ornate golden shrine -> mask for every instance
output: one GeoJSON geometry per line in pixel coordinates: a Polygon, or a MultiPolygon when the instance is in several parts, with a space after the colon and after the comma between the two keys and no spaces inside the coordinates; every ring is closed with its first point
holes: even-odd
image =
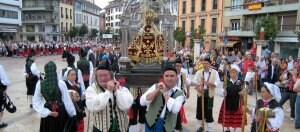
{"type": "Polygon", "coordinates": [[[144,20],[144,24],[143,26],[137,34],[135,38],[128,47],[128,57],[132,60],[132,64],[133,66],[139,62],[148,63],[159,63],[163,56],[164,48],[164,39],[162,34],[157,28],[153,21],[156,16],[155,12],[151,9],[146,8],[144,12],[143,13],[144,20]]]}

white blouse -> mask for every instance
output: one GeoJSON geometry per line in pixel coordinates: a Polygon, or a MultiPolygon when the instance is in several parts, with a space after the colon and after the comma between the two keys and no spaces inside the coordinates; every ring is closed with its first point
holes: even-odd
{"type": "MultiPolygon", "coordinates": [[[[44,107],[45,102],[41,92],[41,87],[40,81],[38,81],[33,99],[33,106],[34,110],[38,112],[43,119],[49,115],[50,115],[51,111],[47,108],[44,107]]],[[[59,86],[62,97],[62,101],[64,104],[66,110],[69,116],[72,117],[76,115],[76,111],[73,103],[68,92],[68,90],[66,86],[65,82],[64,82],[60,80],[58,82],[58,86],[59,86]]]]}

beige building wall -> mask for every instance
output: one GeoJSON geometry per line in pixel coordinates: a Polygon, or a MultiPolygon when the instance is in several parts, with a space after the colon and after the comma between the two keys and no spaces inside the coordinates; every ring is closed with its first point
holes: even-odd
{"type": "Polygon", "coordinates": [[[64,34],[68,32],[71,28],[72,27],[74,26],[74,18],[73,13],[74,15],[73,11],[74,13],[73,5],[67,4],[60,2],[59,11],[59,18],[60,16],[59,23],[59,27],[61,35],[61,39],[64,40],[65,40],[64,34]]]}
{"type": "Polygon", "coordinates": [[[212,48],[216,47],[216,44],[220,41],[218,36],[222,30],[222,25],[223,9],[222,11],[223,5],[223,0],[205,0],[205,11],[202,11],[201,8],[204,0],[195,0],[195,12],[191,12],[192,10],[192,0],[178,0],[178,9],[179,7],[178,14],[178,27],[182,27],[183,23],[184,20],[185,22],[185,28],[184,26],[187,36],[186,43],[186,47],[189,47],[190,42],[189,44],[190,37],[189,35],[191,31],[191,20],[194,20],[194,29],[198,29],[198,26],[202,25],[201,24],[201,19],[205,19],[205,24],[206,36],[204,40],[204,46],[207,51],[211,49],[212,48]],[[216,25],[216,32],[212,34],[212,20],[213,18],[217,18],[216,25]],[[213,10],[213,1],[217,2],[217,8],[213,10]],[[183,2],[187,3],[186,4],[185,10],[186,10],[184,14],[183,12],[183,2]]]}

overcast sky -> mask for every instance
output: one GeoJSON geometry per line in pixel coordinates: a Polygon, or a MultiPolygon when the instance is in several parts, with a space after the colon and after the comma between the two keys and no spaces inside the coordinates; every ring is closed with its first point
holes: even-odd
{"type": "Polygon", "coordinates": [[[113,0],[95,0],[95,3],[103,9],[103,8],[109,4],[107,3],[113,0]]]}

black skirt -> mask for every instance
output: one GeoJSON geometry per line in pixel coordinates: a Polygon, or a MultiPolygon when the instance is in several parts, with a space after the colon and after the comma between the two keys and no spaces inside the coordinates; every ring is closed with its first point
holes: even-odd
{"type": "Polygon", "coordinates": [[[28,78],[26,78],[26,83],[27,91],[27,95],[32,95],[33,96],[35,91],[36,85],[39,79],[38,76],[34,75],[28,78]]]}
{"type": "MultiPolygon", "coordinates": [[[[58,115],[57,117],[49,116],[48,116],[45,118],[41,118],[40,127],[40,132],[63,132],[64,130],[69,117],[65,108],[64,104],[62,103],[58,103],[59,108],[57,109],[58,115]]],[[[47,103],[46,102],[45,107],[51,110],[51,104],[47,103]]]]}

